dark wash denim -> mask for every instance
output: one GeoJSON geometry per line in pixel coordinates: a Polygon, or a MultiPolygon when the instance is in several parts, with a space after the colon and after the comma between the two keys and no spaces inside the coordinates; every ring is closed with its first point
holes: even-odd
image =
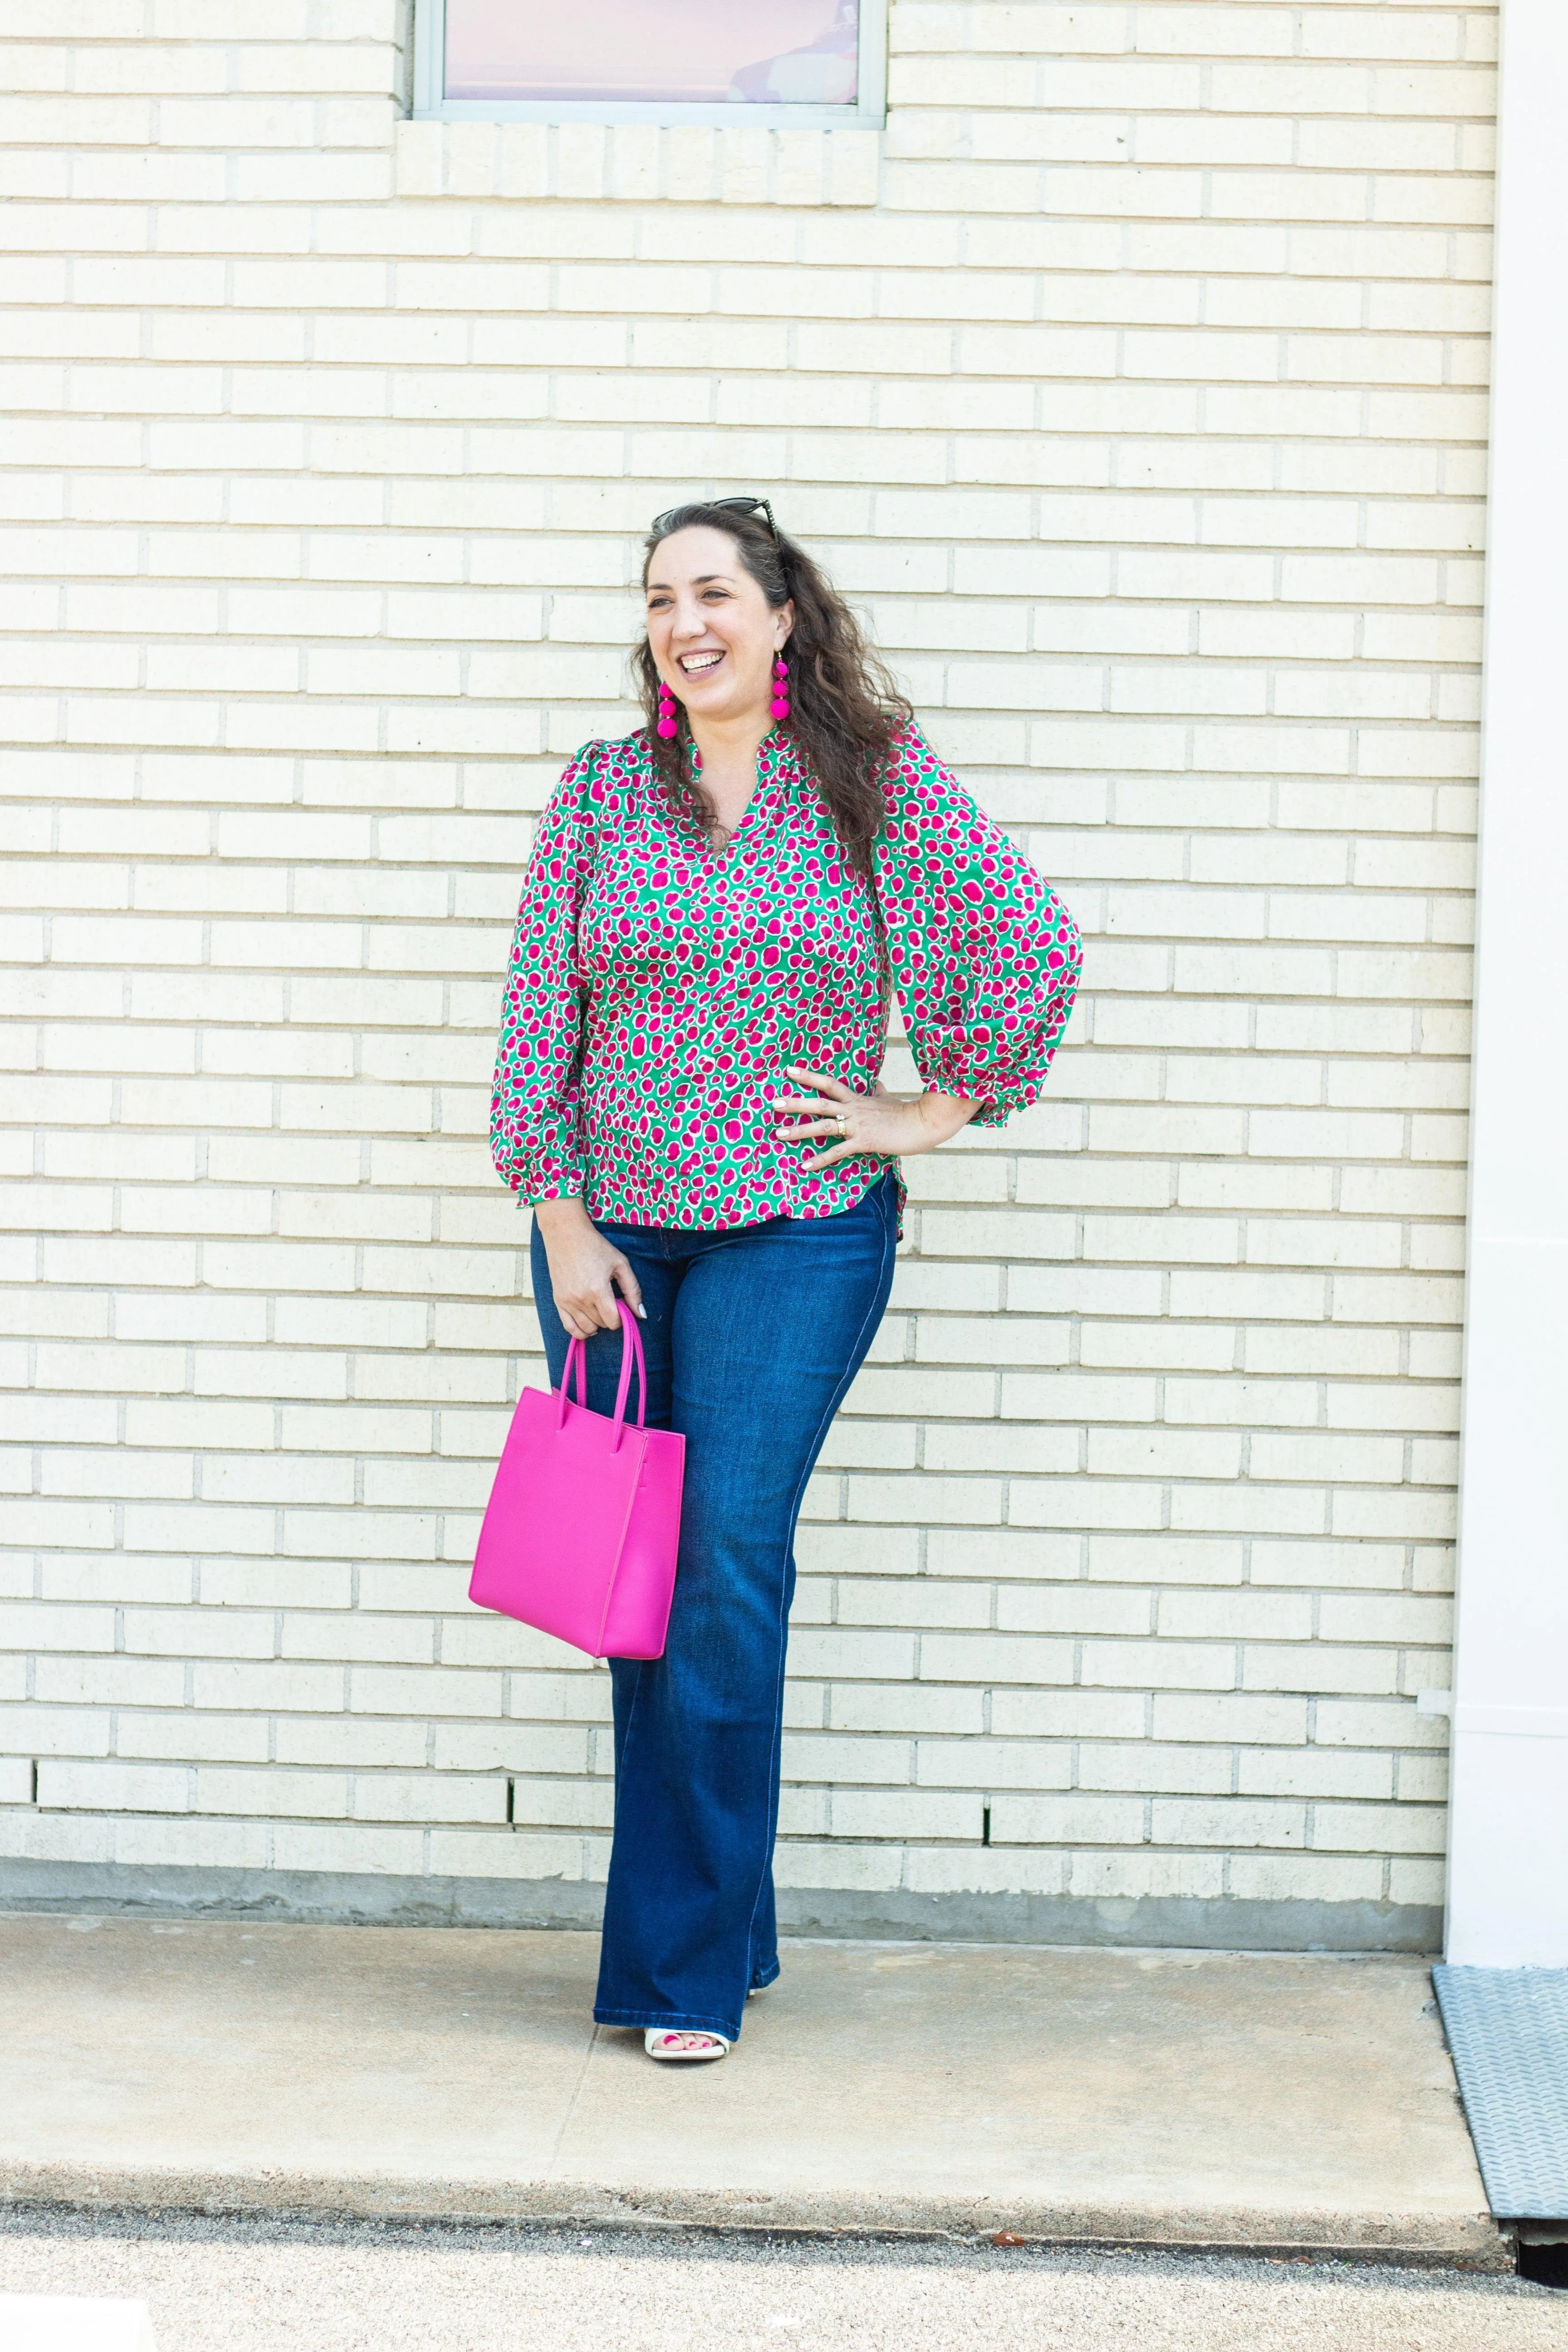
{"type": "MultiPolygon", "coordinates": [[[[746,1993],[778,1976],[773,1874],[788,1613],[795,1586],[794,1533],[805,1485],[835,1413],[878,1328],[891,1286],[897,1225],[897,1187],[886,1171],[852,1208],[817,1220],[779,1217],[717,1232],[595,1223],[633,1264],[642,1288],[649,1424],[683,1432],[687,1444],[678,1571],[665,1655],[655,1661],[612,1661],[616,1811],[595,2016],[600,2024],[740,2033],[746,1993]]],[[[544,1245],[534,1224],[532,1276],[552,1384],[562,1379],[568,1336],[554,1309],[544,1245]]],[[[588,1404],[612,1412],[621,1353],[619,1335],[600,1331],[587,1344],[588,1404]]]]}

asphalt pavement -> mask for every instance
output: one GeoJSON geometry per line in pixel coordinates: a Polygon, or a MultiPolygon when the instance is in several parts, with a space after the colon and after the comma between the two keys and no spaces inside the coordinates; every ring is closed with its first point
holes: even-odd
{"type": "Polygon", "coordinates": [[[1568,2352],[1568,2294],[1504,2276],[1313,2262],[1053,2252],[970,2243],[781,2242],[677,2233],[177,2221],[120,2221],[16,2213],[0,2221],[0,2292],[147,2298],[160,2352],[1568,2352]]]}

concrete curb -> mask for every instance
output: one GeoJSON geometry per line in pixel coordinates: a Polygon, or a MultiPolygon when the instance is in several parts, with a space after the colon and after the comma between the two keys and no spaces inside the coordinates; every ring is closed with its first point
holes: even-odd
{"type": "Polygon", "coordinates": [[[15,2162],[0,2166],[0,2208],[167,2218],[176,2214],[314,2221],[535,2228],[561,2226],[823,2237],[987,2239],[1003,2232],[1030,2245],[1064,2250],[1142,2251],[1277,2260],[1330,2260],[1506,2273],[1514,2268],[1512,2247],[1486,2213],[1464,2217],[1230,2208],[1175,2210],[1130,2204],[1068,2204],[1012,2196],[993,2200],[940,2195],[883,2198],[837,2191],[783,2193],[682,2190],[657,2187],[609,2189],[589,2181],[509,2179],[451,2180],[258,2171],[225,2172],[15,2162]]]}
{"type": "Polygon", "coordinates": [[[596,1938],[580,1934],[12,1915],[0,1925],[0,2200],[101,2212],[125,2209],[395,2225],[565,2226],[1019,2241],[1038,2245],[1201,2251],[1506,2270],[1510,2256],[1486,2206],[1424,1969],[1417,1961],[825,1940],[788,1944],[781,1989],[749,2014],[737,2054],[720,2068],[650,2066],[637,2033],[593,2026],[596,1938]]]}

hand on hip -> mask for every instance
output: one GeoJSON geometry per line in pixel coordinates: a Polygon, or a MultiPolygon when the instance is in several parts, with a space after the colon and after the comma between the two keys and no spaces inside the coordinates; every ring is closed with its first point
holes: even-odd
{"type": "Polygon", "coordinates": [[[785,1076],[804,1090],[798,1095],[775,1097],[773,1107],[778,1114],[796,1114],[793,1123],[779,1127],[782,1140],[823,1146],[804,1162],[807,1172],[814,1174],[847,1158],[868,1154],[901,1158],[933,1150],[965,1125],[979,1107],[977,1103],[929,1089],[919,1095],[896,1095],[879,1083],[872,1095],[858,1094],[836,1077],[791,1065],[785,1076]]]}

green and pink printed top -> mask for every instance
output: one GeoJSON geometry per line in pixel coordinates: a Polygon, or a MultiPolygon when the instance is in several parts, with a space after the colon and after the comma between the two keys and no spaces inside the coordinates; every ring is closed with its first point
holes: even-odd
{"type": "Polygon", "coordinates": [[[889,815],[875,849],[877,896],[844,857],[821,796],[784,727],[762,743],[754,794],[729,845],[715,855],[669,808],[644,734],[586,745],[565,771],[544,812],[525,877],[504,1002],[492,1104],[492,1150],[500,1174],[526,1202],[579,1194],[595,1219],[636,1225],[722,1229],[778,1215],[825,1217],[854,1206],[887,1166],[878,1155],[857,1155],[813,1175],[803,1163],[823,1146],[779,1140],[773,1097],[796,1090],[784,1075],[790,1064],[837,1076],[858,1091],[873,1091],[887,1046],[889,965],[918,1069],[928,1087],[980,1102],[975,1124],[996,1125],[1038,1098],[1075,993],[1082,950],[1073,919],[1035,868],[947,772],[912,724],[898,731],[886,776],[889,815]],[[886,964],[879,934],[877,898],[887,933],[886,964]]]}

